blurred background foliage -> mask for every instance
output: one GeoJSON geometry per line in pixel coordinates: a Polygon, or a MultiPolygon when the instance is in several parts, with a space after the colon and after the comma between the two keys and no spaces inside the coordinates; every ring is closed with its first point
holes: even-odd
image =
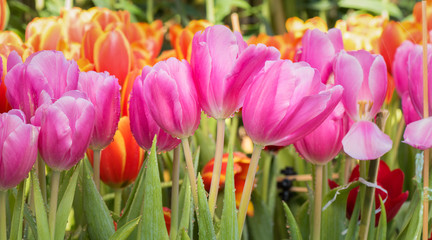
{"type": "MultiPolygon", "coordinates": [[[[154,19],[160,19],[165,22],[172,21],[186,25],[191,19],[208,19],[214,23],[231,25],[230,14],[234,12],[239,14],[242,30],[245,36],[255,35],[264,31],[267,35],[281,34],[285,32],[285,20],[290,17],[296,16],[304,20],[316,16],[326,19],[328,26],[333,27],[337,19],[344,19],[347,14],[354,11],[361,13],[370,13],[374,15],[387,14],[394,20],[400,21],[411,17],[412,10],[416,1],[408,0],[290,0],[170,0],[140,0],[136,1],[126,0],[75,0],[72,5],[85,9],[95,6],[108,8],[114,10],[125,10],[130,12],[132,21],[150,22],[154,19]],[[205,14],[213,9],[214,14],[205,14]]],[[[61,8],[66,5],[63,0],[8,0],[9,12],[9,22],[6,29],[16,31],[20,36],[24,36],[26,24],[36,17],[59,16],[61,8]]]]}

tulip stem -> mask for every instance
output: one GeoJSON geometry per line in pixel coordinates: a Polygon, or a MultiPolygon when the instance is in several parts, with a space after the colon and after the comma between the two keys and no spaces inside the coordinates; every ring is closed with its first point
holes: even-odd
{"type": "Polygon", "coordinates": [[[265,205],[266,204],[267,206],[268,202],[268,192],[270,176],[271,167],[273,160],[275,156],[272,152],[271,155],[269,159],[265,159],[265,160],[263,163],[264,167],[263,168],[263,173],[262,180],[263,178],[262,187],[262,199],[265,205]]]}
{"type": "Polygon", "coordinates": [[[147,15],[147,19],[148,23],[152,23],[154,19],[153,18],[153,8],[154,4],[153,0],[147,0],[147,9],[146,13],[147,15]]]}
{"type": "Polygon", "coordinates": [[[117,189],[115,189],[114,192],[115,196],[114,197],[114,213],[120,216],[121,210],[122,199],[122,195],[123,189],[121,188],[117,189]]]}
{"type": "Polygon", "coordinates": [[[178,226],[178,212],[179,184],[179,180],[180,158],[180,146],[178,146],[174,149],[173,158],[172,180],[171,205],[171,219],[170,234],[170,238],[171,240],[175,240],[177,236],[178,226]]]}
{"type": "Polygon", "coordinates": [[[197,183],[192,157],[192,156],[188,140],[187,138],[184,138],[180,141],[182,141],[183,148],[186,162],[186,166],[191,186],[192,194],[195,207],[195,209],[198,213],[198,206],[199,208],[198,202],[197,183]]]}
{"type": "Polygon", "coordinates": [[[263,146],[258,145],[254,143],[254,147],[247,175],[244,186],[238,213],[238,223],[239,235],[239,239],[241,239],[241,237],[246,217],[247,209],[249,204],[252,191],[254,183],[256,171],[257,171],[258,164],[263,146]]]}
{"type": "MultiPolygon", "coordinates": [[[[364,199],[362,206],[363,206],[361,214],[360,231],[359,230],[360,236],[360,240],[367,240],[369,231],[371,217],[373,209],[373,204],[375,193],[375,187],[366,187],[364,199]]],[[[367,181],[372,182],[370,183],[376,184],[377,177],[378,173],[379,165],[380,158],[373,160],[370,161],[367,181]]]]}
{"type": "Polygon", "coordinates": [[[232,148],[234,151],[235,147],[234,147],[237,135],[239,121],[239,117],[234,116],[231,120],[230,129],[230,133],[228,142],[228,146],[232,148]]]}
{"type": "Polygon", "coordinates": [[[93,177],[97,190],[100,191],[100,166],[101,154],[101,150],[93,150],[94,159],[93,164],[93,169],[94,175],[93,177]]]}
{"type": "Polygon", "coordinates": [[[49,220],[49,225],[51,240],[55,240],[55,235],[56,215],[57,210],[58,194],[59,188],[60,172],[59,172],[55,170],[52,172],[51,183],[51,194],[50,199],[49,220]]]}
{"type": "Polygon", "coordinates": [[[217,136],[216,141],[215,158],[214,163],[211,183],[209,197],[209,208],[211,216],[212,218],[214,214],[217,198],[219,188],[221,171],[223,154],[224,146],[225,121],[225,119],[218,119],[217,122],[217,136]]]}
{"type": "Polygon", "coordinates": [[[46,184],[46,179],[45,164],[42,158],[39,153],[37,161],[37,172],[38,178],[40,185],[42,196],[45,203],[47,203],[46,184]]]}
{"type": "Polygon", "coordinates": [[[6,215],[6,202],[8,193],[7,190],[0,190],[0,240],[6,240],[7,238],[6,215]]]}
{"type": "Polygon", "coordinates": [[[355,160],[350,157],[350,156],[346,154],[345,161],[345,167],[344,172],[343,183],[344,185],[347,184],[350,176],[349,176],[352,170],[352,164],[354,161],[355,160]]]}
{"type": "Polygon", "coordinates": [[[313,213],[314,211],[313,220],[312,240],[320,240],[321,222],[321,218],[322,196],[322,191],[323,169],[323,165],[319,164],[315,164],[315,179],[314,200],[314,204],[313,213]]]}
{"type": "Polygon", "coordinates": [[[214,0],[206,0],[206,12],[207,20],[210,22],[214,24],[215,23],[215,19],[214,4],[214,0]]]}

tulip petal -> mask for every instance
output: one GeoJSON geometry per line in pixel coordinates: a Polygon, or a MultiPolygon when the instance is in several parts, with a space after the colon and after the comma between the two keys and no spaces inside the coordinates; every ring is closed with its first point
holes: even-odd
{"type": "Polygon", "coordinates": [[[428,117],[408,124],[405,130],[404,136],[404,140],[403,142],[408,144],[415,148],[419,149],[424,150],[428,149],[432,147],[432,117],[428,117]]]}
{"type": "Polygon", "coordinates": [[[376,159],[380,157],[389,151],[392,147],[392,141],[389,136],[388,136],[381,131],[376,124],[368,121],[360,121],[353,124],[353,125],[347,134],[342,141],[343,147],[345,152],[352,157],[356,159],[363,160],[369,160],[376,159]]]}
{"type": "Polygon", "coordinates": [[[384,102],[386,96],[387,86],[387,70],[385,62],[382,56],[378,55],[374,60],[370,68],[369,73],[368,83],[372,98],[373,102],[373,105],[369,113],[371,118],[372,118],[379,112],[381,107],[384,102]]]}
{"type": "MultiPolygon", "coordinates": [[[[14,66],[18,64],[23,63],[21,56],[14,50],[9,55],[7,59],[7,71],[9,72],[14,66]]],[[[2,76],[1,74],[0,76],[2,76]]]]}

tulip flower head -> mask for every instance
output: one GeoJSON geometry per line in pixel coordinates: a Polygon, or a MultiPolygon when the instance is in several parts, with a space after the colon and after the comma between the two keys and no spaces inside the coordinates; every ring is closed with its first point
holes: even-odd
{"type": "Polygon", "coordinates": [[[26,124],[25,115],[21,110],[13,109],[6,113],[0,114],[0,191],[6,190],[16,186],[27,177],[37,158],[37,144],[39,132],[37,128],[30,124],[26,124]]]}
{"type": "Polygon", "coordinates": [[[201,115],[201,109],[199,106],[197,94],[193,81],[190,66],[186,60],[181,61],[174,58],[169,58],[168,60],[156,63],[148,73],[145,78],[143,87],[144,91],[144,98],[154,120],[161,128],[172,136],[178,138],[185,138],[193,135],[199,124],[201,115]]]}
{"type": "Polygon", "coordinates": [[[275,48],[266,46],[262,44],[248,46],[239,32],[232,33],[226,26],[217,25],[216,26],[208,27],[202,32],[198,32],[194,35],[192,46],[191,65],[201,107],[205,113],[214,118],[219,119],[229,118],[242,107],[247,92],[253,81],[253,77],[257,74],[267,60],[276,60],[280,58],[280,52],[275,48]]]}
{"type": "Polygon", "coordinates": [[[264,67],[255,78],[254,83],[251,87],[249,93],[246,97],[242,112],[244,125],[246,131],[255,144],[263,146],[271,145],[282,146],[290,145],[308,134],[320,125],[332,112],[340,100],[344,89],[340,86],[335,86],[327,90],[325,89],[325,85],[321,83],[319,72],[304,62],[294,63],[288,60],[278,60],[276,61],[267,61],[264,67]]]}
{"type": "MultiPolygon", "coordinates": [[[[387,191],[387,193],[376,187],[375,196],[375,207],[376,209],[380,208],[380,202],[379,197],[384,200],[385,200],[384,204],[386,212],[387,222],[391,221],[396,215],[401,207],[408,197],[408,191],[402,192],[404,180],[404,172],[400,169],[396,169],[392,171],[390,169],[384,161],[380,161],[378,170],[377,181],[377,185],[378,185],[387,191]]],[[[350,191],[349,196],[348,194],[346,213],[347,218],[351,218],[357,198],[359,187],[356,187],[350,191]]],[[[359,164],[353,170],[349,178],[349,182],[353,182],[358,180],[360,176],[359,171],[359,164]]],[[[375,226],[378,226],[381,212],[375,214],[375,226]]],[[[330,188],[334,188],[339,186],[334,182],[329,179],[329,184],[330,188]]]]}
{"type": "Polygon", "coordinates": [[[85,98],[85,94],[78,91],[71,91],[66,93],[60,98],[52,104],[45,104],[38,108],[32,122],[33,125],[40,127],[40,132],[38,142],[38,146],[40,154],[47,165],[57,171],[67,170],[78,163],[83,157],[89,145],[94,127],[95,115],[95,111],[92,103],[85,98]]]}
{"type": "Polygon", "coordinates": [[[41,51],[31,55],[24,63],[18,63],[11,68],[5,78],[5,82],[7,89],[7,97],[9,102],[13,108],[19,108],[25,113],[28,121],[34,115],[37,108],[48,100],[48,102],[59,98],[66,92],[72,90],[76,90],[78,82],[79,70],[76,62],[66,60],[62,52],[54,51],[41,51]]]}
{"type": "Polygon", "coordinates": [[[376,159],[390,150],[392,146],[392,142],[390,138],[382,132],[372,121],[380,110],[386,97],[387,83],[387,69],[383,57],[379,55],[373,55],[368,52],[363,50],[347,52],[342,50],[338,55],[334,63],[335,78],[335,82],[343,86],[345,90],[342,98],[342,102],[348,115],[356,122],[351,128],[343,140],[344,151],[353,158],[364,160],[376,159]]]}
{"type": "Polygon", "coordinates": [[[148,73],[151,71],[151,67],[145,66],[141,75],[136,78],[132,90],[129,105],[129,110],[132,134],[138,143],[143,149],[150,150],[155,135],[157,135],[156,148],[158,152],[169,151],[175,148],[181,141],[173,137],[160,128],[158,124],[154,120],[150,112],[150,110],[146,102],[144,95],[144,82],[148,73]]]}
{"type": "Polygon", "coordinates": [[[117,78],[111,75],[107,72],[101,73],[92,71],[88,72],[81,72],[79,77],[78,90],[86,93],[89,99],[93,103],[95,110],[95,122],[93,134],[90,144],[90,147],[95,150],[101,150],[110,144],[115,134],[120,117],[120,86],[117,78]]]}

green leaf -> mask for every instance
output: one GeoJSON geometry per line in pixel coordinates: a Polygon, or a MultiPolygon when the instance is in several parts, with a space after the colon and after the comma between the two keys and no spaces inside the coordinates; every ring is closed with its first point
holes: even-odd
{"type": "Polygon", "coordinates": [[[206,191],[205,191],[201,175],[199,173],[198,178],[198,198],[199,206],[198,213],[199,211],[198,217],[199,235],[199,239],[203,239],[208,240],[212,239],[215,240],[216,238],[212,220],[207,202],[206,191]]]}
{"type": "Polygon", "coordinates": [[[380,201],[381,211],[381,213],[377,230],[376,235],[376,240],[386,239],[387,231],[387,220],[385,207],[381,197],[379,197],[380,201]]]}
{"type": "Polygon", "coordinates": [[[86,161],[81,161],[84,166],[83,186],[84,194],[83,205],[85,216],[87,220],[88,226],[88,232],[91,239],[108,239],[115,231],[114,227],[113,220],[110,215],[109,211],[102,198],[97,190],[93,180],[92,179],[91,174],[90,164],[86,161]]]}
{"type": "Polygon", "coordinates": [[[296,221],[294,217],[289,208],[285,202],[282,202],[283,204],[284,209],[287,221],[287,231],[289,232],[290,238],[288,239],[297,240],[302,240],[302,237],[296,221]]]}
{"type": "Polygon", "coordinates": [[[183,228],[179,231],[177,239],[184,240],[190,240],[190,238],[187,234],[187,231],[183,228]]]}
{"type": "Polygon", "coordinates": [[[323,209],[326,208],[322,212],[322,233],[321,235],[323,240],[336,240],[346,238],[342,234],[346,227],[345,223],[346,219],[346,205],[349,192],[360,184],[359,182],[353,182],[346,186],[341,186],[332,190],[324,197],[323,204],[323,209]]]}
{"type": "Polygon", "coordinates": [[[395,4],[391,3],[384,3],[383,1],[371,0],[364,0],[360,1],[356,0],[343,0],[338,2],[339,7],[356,9],[368,11],[372,12],[376,14],[381,14],[385,9],[392,16],[400,19],[404,16],[403,15],[400,9],[395,4]]]}
{"type": "MultiPolygon", "coordinates": [[[[79,164],[73,172],[73,174],[68,181],[67,187],[64,193],[57,210],[56,216],[55,239],[64,239],[65,231],[66,226],[70,212],[73,203],[79,172],[80,172],[81,164],[79,164]]],[[[62,185],[66,185],[64,180],[62,185]]]]}
{"type": "Polygon", "coordinates": [[[221,227],[220,232],[219,239],[229,239],[238,240],[238,229],[236,209],[236,203],[234,181],[234,168],[232,147],[229,152],[229,156],[227,165],[226,170],[225,187],[224,192],[224,203],[221,220],[221,227]]]}
{"type": "Polygon", "coordinates": [[[420,235],[422,227],[421,220],[422,216],[421,212],[422,208],[421,195],[422,197],[422,191],[420,191],[421,187],[417,185],[417,188],[414,194],[409,206],[406,214],[404,223],[400,233],[397,238],[397,240],[410,239],[418,239],[420,235]]]}
{"type": "Polygon", "coordinates": [[[358,222],[360,210],[360,201],[356,201],[353,212],[351,218],[349,222],[348,229],[346,236],[345,235],[345,240],[348,240],[357,239],[358,227],[358,222]]]}
{"type": "Polygon", "coordinates": [[[24,195],[25,185],[26,179],[19,184],[19,185],[15,203],[14,206],[13,215],[11,223],[10,240],[18,240],[22,239],[22,232],[23,228],[22,226],[23,221],[24,205],[25,199],[24,195]]]}
{"type": "Polygon", "coordinates": [[[297,218],[298,219],[296,219],[299,224],[300,231],[303,239],[309,239],[309,235],[311,231],[310,228],[311,228],[309,222],[310,224],[309,217],[309,209],[310,201],[305,201],[298,211],[297,218]]]}
{"type": "Polygon", "coordinates": [[[38,239],[50,239],[48,220],[44,202],[39,184],[39,182],[34,172],[31,173],[33,189],[34,197],[35,211],[37,227],[37,233],[38,239]]]}
{"type": "MultiPolygon", "coordinates": [[[[37,235],[37,226],[35,217],[32,215],[30,210],[27,204],[24,204],[24,218],[26,222],[27,226],[29,226],[32,232],[32,235],[35,236],[37,235]]],[[[29,236],[29,233],[28,234],[29,236]]]]}
{"type": "Polygon", "coordinates": [[[142,217],[137,217],[136,219],[132,220],[116,231],[110,238],[110,240],[124,240],[128,238],[132,232],[138,225],[141,218],[142,217]]]}
{"type": "Polygon", "coordinates": [[[181,228],[187,229],[189,225],[189,222],[192,202],[191,195],[191,191],[189,182],[187,178],[187,175],[185,175],[182,187],[182,189],[180,192],[179,199],[184,199],[183,204],[180,209],[182,209],[181,220],[180,219],[179,229],[183,229],[181,228]]]}
{"type": "Polygon", "coordinates": [[[142,212],[143,220],[140,226],[139,232],[140,239],[169,239],[165,223],[163,211],[162,200],[162,193],[159,173],[157,160],[156,153],[156,138],[155,136],[151,150],[150,155],[146,163],[146,168],[147,168],[144,180],[144,202],[142,212]]]}

